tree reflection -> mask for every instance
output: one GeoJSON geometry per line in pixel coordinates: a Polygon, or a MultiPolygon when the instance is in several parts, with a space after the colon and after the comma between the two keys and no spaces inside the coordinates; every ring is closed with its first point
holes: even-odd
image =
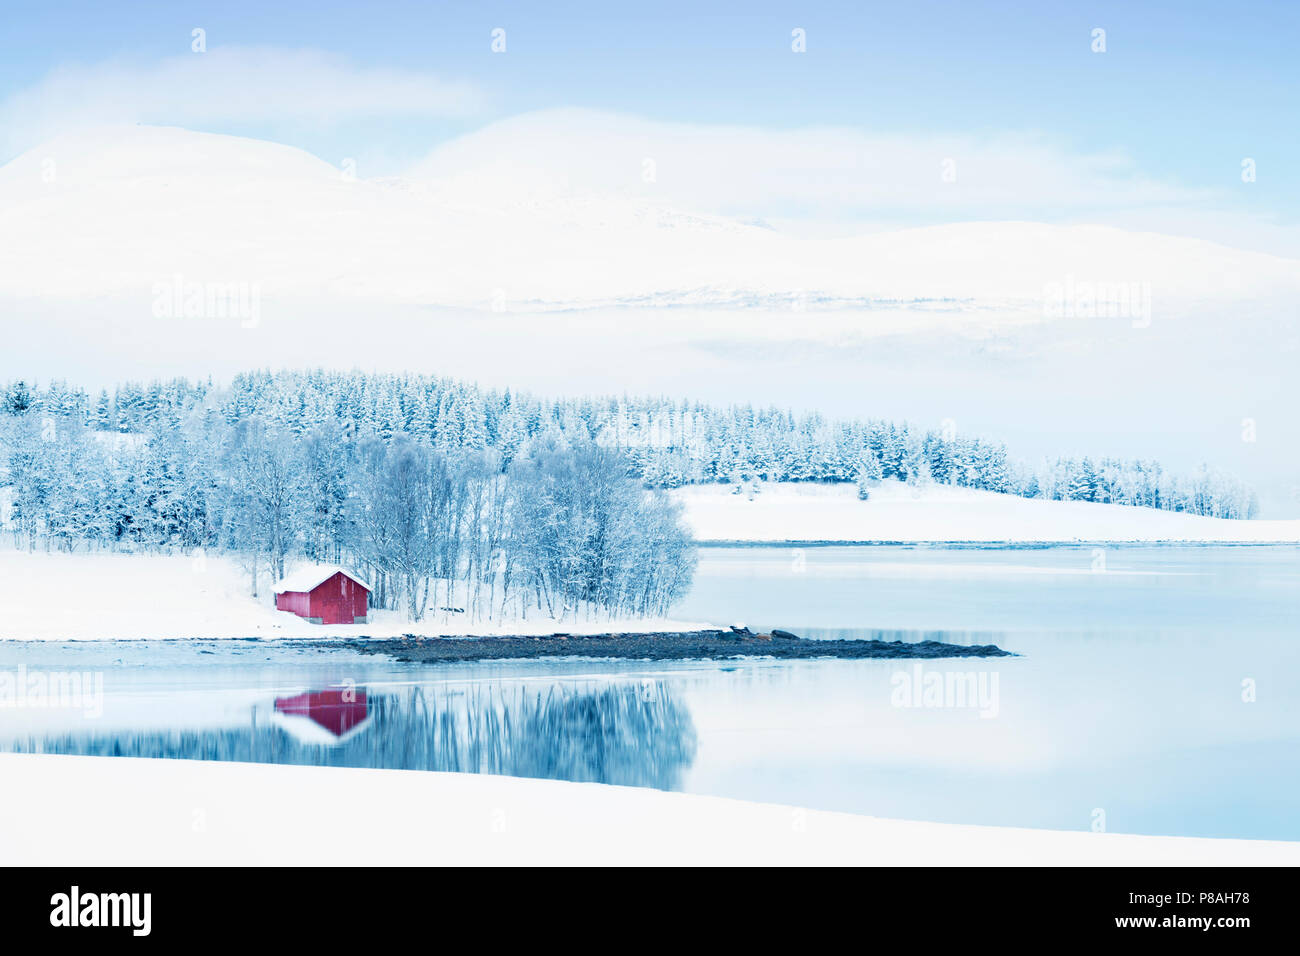
{"type": "Polygon", "coordinates": [[[483,773],[675,789],[695,757],[696,734],[688,711],[661,681],[638,683],[553,684],[541,690],[519,685],[417,686],[394,692],[358,691],[366,709],[366,722],[336,742],[328,743],[296,733],[292,725],[273,716],[276,708],[254,710],[247,726],[205,729],[142,730],[27,738],[15,742],[15,751],[108,756],[153,757],[483,773]]]}

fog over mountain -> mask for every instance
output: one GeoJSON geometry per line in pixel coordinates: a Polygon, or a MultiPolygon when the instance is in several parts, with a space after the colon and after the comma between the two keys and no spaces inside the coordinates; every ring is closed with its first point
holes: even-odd
{"type": "MultiPolygon", "coordinates": [[[[575,144],[590,159],[580,164],[539,123],[492,126],[443,146],[402,176],[373,179],[284,145],[166,127],[108,126],[59,137],[0,167],[0,312],[6,339],[0,377],[67,378],[89,385],[170,374],[229,376],[242,369],[317,365],[424,371],[556,394],[634,392],[908,419],[933,427],[951,418],[961,430],[1002,438],[1019,455],[1106,454],[1156,456],[1174,466],[1204,462],[1235,471],[1258,488],[1265,516],[1299,514],[1294,369],[1299,347],[1300,261],[1198,240],[1091,225],[976,222],[811,239],[782,227],[778,195],[773,217],[727,216],[673,179],[695,146],[678,137],[655,158],[636,130],[575,144]]],[[[833,203],[839,180],[830,173],[821,201],[833,203]]],[[[846,201],[869,204],[878,197],[854,193],[846,201]]]]}

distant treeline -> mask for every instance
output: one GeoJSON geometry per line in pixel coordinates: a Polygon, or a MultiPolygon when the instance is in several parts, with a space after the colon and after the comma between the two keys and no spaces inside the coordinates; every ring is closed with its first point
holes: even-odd
{"type": "Polygon", "coordinates": [[[512,592],[522,579],[543,608],[591,600],[603,607],[658,608],[681,585],[657,562],[678,560],[686,547],[676,515],[663,496],[626,490],[671,488],[694,483],[729,483],[738,488],[759,481],[859,481],[866,494],[875,480],[893,478],[919,485],[934,482],[1032,497],[1135,505],[1228,518],[1254,517],[1255,496],[1232,477],[1205,468],[1179,476],[1148,460],[1064,458],[1035,467],[1010,459],[1002,442],[882,420],[835,420],[746,405],[727,407],[633,397],[550,399],[427,376],[318,371],[241,373],[228,387],[182,379],[123,385],[96,395],[55,381],[39,389],[11,382],[0,395],[0,482],[13,487],[12,529],[32,541],[43,536],[71,548],[79,541],[248,550],[253,531],[238,531],[243,489],[257,488],[267,460],[286,459],[285,504],[264,504],[272,517],[248,518],[269,538],[262,550],[277,571],[286,555],[345,556],[362,562],[387,582],[387,601],[432,566],[434,579],[455,573],[478,581],[478,590],[504,584],[500,563],[506,555],[512,592]],[[367,528],[364,518],[392,502],[372,500],[394,481],[445,481],[444,471],[456,477],[449,495],[469,508],[502,508],[493,518],[439,515],[444,535],[472,526],[491,527],[492,540],[447,544],[452,553],[419,560],[380,555],[383,528],[367,528]],[[523,543],[541,527],[573,540],[523,543]],[[614,570],[611,555],[633,554],[636,567],[614,570]],[[484,503],[475,498],[480,482],[492,489],[484,503]],[[585,481],[605,497],[590,497],[585,481]],[[641,582],[638,567],[655,578],[641,582]]]}

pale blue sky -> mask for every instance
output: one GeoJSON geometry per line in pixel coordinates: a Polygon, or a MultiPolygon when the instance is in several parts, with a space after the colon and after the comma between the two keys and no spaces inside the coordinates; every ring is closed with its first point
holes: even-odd
{"type": "MultiPolygon", "coordinates": [[[[821,3],[652,4],[356,2],[282,5],[225,0],[219,3],[47,3],[7,6],[0,43],[0,118],[10,131],[0,143],[0,159],[38,144],[32,140],[105,111],[104,119],[166,123],[290,142],[336,163],[341,156],[366,156],[368,174],[395,172],[447,139],[507,116],[552,107],[589,107],[658,120],[707,125],[736,124],[780,130],[835,126],[875,135],[988,137],[1009,134],[1034,136],[1064,155],[1116,155],[1130,162],[1125,172],[1199,199],[1181,202],[1181,214],[1232,217],[1237,244],[1268,247],[1268,241],[1250,241],[1250,223],[1294,228],[1300,220],[1300,134],[1296,120],[1300,97],[1300,3],[1001,3],[991,2],[821,3]],[[292,94],[257,111],[197,106],[182,91],[169,100],[152,68],[190,54],[191,29],[204,27],[209,51],[265,47],[290,59],[263,78],[268,86],[292,75],[296,50],[324,53],[331,74],[315,84],[327,104],[297,115],[292,94]],[[1258,181],[1243,185],[1239,172],[1245,156],[1257,161],[1258,181]],[[807,30],[807,53],[791,53],[791,29],[807,30]],[[492,54],[490,32],[506,29],[507,53],[492,54]],[[1091,52],[1091,30],[1106,29],[1106,53],[1091,52]],[[113,111],[78,91],[113,97],[113,111]],[[421,103],[422,88],[439,88],[421,103]]],[[[1052,219],[1059,213],[1047,202],[1035,218],[1052,219]]],[[[206,94],[220,98],[219,81],[206,94]]]]}

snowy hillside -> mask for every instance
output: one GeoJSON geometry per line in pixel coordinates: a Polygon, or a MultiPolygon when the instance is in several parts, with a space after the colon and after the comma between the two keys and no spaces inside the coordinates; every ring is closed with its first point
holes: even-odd
{"type": "Polygon", "coordinates": [[[686,487],[673,493],[685,506],[685,518],[699,541],[1019,542],[1211,542],[1300,542],[1300,520],[1227,520],[1144,508],[1074,501],[1048,501],[940,485],[915,490],[897,481],[884,481],[865,502],[858,499],[855,484],[782,483],[761,485],[758,495],[736,494],[726,485],[686,487]]]}
{"type": "MultiPolygon", "coordinates": [[[[0,295],[79,297],[124,294],[148,298],[155,283],[180,275],[194,281],[260,282],[267,296],[349,297],[379,302],[516,310],[701,305],[789,309],[793,301],[812,309],[890,307],[969,314],[981,325],[993,321],[992,311],[1042,318],[1044,289],[1053,284],[1142,282],[1160,302],[1300,295],[1300,267],[1293,261],[1192,240],[1089,226],[1066,227],[1014,222],[961,224],[839,239],[797,239],[764,228],[668,206],[644,190],[593,188],[582,182],[534,183],[526,158],[484,163],[496,134],[492,128],[443,147],[409,178],[366,180],[293,148],[260,141],[156,127],[106,127],[49,141],[0,168],[0,215],[23,228],[0,230],[0,295]]],[[[628,181],[639,185],[638,166],[630,168],[628,181]]]]}

